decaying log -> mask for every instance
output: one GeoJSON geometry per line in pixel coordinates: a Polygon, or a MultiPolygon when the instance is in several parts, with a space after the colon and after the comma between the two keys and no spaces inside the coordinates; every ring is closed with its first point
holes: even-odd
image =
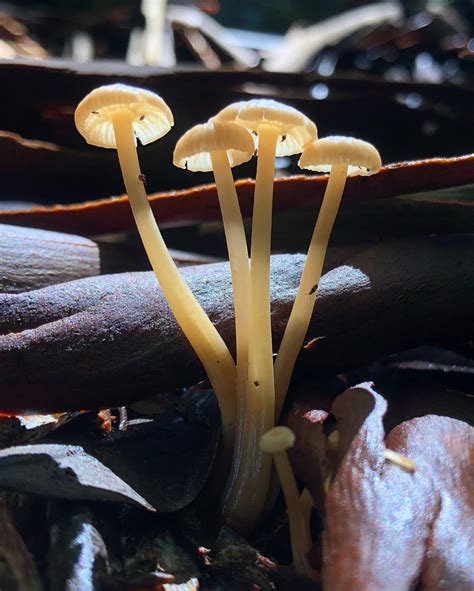
{"type": "MultiPolygon", "coordinates": [[[[197,381],[203,377],[202,368],[176,323],[151,273],[128,273],[84,279],[27,293],[0,296],[0,387],[1,405],[4,410],[34,409],[53,410],[107,406],[126,403],[197,381]]],[[[301,359],[319,372],[337,372],[419,344],[473,339],[474,309],[472,305],[474,236],[466,235],[382,244],[367,250],[326,274],[321,281],[315,311],[307,338],[319,338],[315,346],[302,352],[301,359]]],[[[234,328],[230,279],[228,264],[219,264],[185,268],[183,274],[219,331],[232,349],[234,328]]],[[[272,319],[276,349],[293,302],[304,259],[302,255],[281,255],[272,258],[272,319]]]]}

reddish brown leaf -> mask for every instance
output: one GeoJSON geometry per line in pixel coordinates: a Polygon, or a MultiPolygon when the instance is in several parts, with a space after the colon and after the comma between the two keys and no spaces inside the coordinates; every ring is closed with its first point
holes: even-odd
{"type": "MultiPolygon", "coordinates": [[[[350,200],[383,198],[408,193],[446,188],[471,183],[474,178],[474,155],[445,159],[438,158],[413,162],[404,162],[384,166],[379,174],[368,177],[350,177],[346,183],[345,199],[350,200]]],[[[123,231],[135,227],[127,196],[122,196],[70,205],[57,205],[49,207],[37,207],[30,209],[0,211],[0,223],[33,227],[89,235],[123,231]]],[[[221,216],[215,185],[211,184],[183,190],[152,194],[150,200],[154,214],[162,227],[168,226],[219,220],[221,216]]],[[[296,176],[276,179],[274,186],[274,210],[279,211],[317,205],[321,202],[327,182],[327,176],[296,176]]],[[[248,216],[252,214],[254,185],[254,180],[239,180],[236,185],[243,215],[248,216]]]]}
{"type": "Polygon", "coordinates": [[[421,579],[421,589],[428,591],[452,590],[459,591],[468,591],[474,588],[474,554],[473,550],[474,528],[474,429],[463,422],[445,417],[429,415],[403,423],[391,431],[385,442],[387,447],[404,454],[415,461],[414,487],[425,477],[429,478],[433,500],[429,515],[434,514],[434,519],[429,524],[430,531],[426,544],[426,551],[422,566],[421,579]]]}
{"type": "Polygon", "coordinates": [[[313,392],[304,399],[297,397],[297,401],[291,408],[286,418],[287,425],[296,433],[295,446],[288,451],[293,466],[297,474],[302,478],[312,497],[315,505],[319,510],[323,510],[325,497],[324,484],[326,479],[330,473],[330,468],[326,451],[326,436],[323,430],[323,424],[329,415],[329,409],[331,405],[332,396],[325,397],[322,391],[313,392]],[[327,406],[327,410],[315,409],[315,400],[322,409],[327,406]]]}
{"type": "Polygon", "coordinates": [[[347,590],[408,591],[420,580],[422,589],[431,590],[437,589],[468,590],[474,585],[473,557],[467,551],[474,536],[472,459],[474,452],[474,429],[461,421],[431,415],[409,421],[395,428],[385,441],[382,420],[387,404],[367,383],[348,390],[336,399],[333,410],[337,418],[342,461],[326,500],[326,529],[324,535],[324,582],[327,589],[347,590]],[[385,446],[414,460],[416,468],[412,474],[384,460],[385,446]]]}

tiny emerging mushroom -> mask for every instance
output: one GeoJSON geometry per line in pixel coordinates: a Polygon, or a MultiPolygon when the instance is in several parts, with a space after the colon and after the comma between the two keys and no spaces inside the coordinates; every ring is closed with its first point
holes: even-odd
{"type": "Polygon", "coordinates": [[[99,147],[116,149],[129,200],[138,230],[152,267],[169,305],[178,323],[197,354],[205,369],[218,399],[222,417],[224,450],[232,450],[233,444],[235,412],[235,364],[225,343],[185,282],[168,251],[149,204],[140,169],[136,147],[136,137],[144,144],[148,144],[165,135],[173,125],[172,113],[162,98],[153,92],[121,84],[114,84],[96,88],[81,101],[75,112],[75,122],[78,130],[88,143],[99,147]]]}
{"type": "Polygon", "coordinates": [[[273,456],[273,460],[283,491],[287,507],[293,562],[296,571],[300,576],[312,579],[314,575],[307,558],[312,546],[309,522],[310,512],[307,507],[313,503],[308,491],[301,500],[293,472],[286,450],[294,446],[295,436],[292,430],[284,426],[277,426],[266,432],[260,439],[260,449],[265,453],[273,456]]]}
{"type": "Polygon", "coordinates": [[[263,433],[274,425],[275,401],[270,306],[270,261],[273,191],[275,156],[285,156],[300,153],[307,144],[317,138],[316,125],[298,110],[273,100],[256,99],[232,104],[220,111],[211,121],[233,121],[255,134],[258,153],[251,240],[250,285],[249,364],[247,402],[243,429],[238,431],[237,454],[234,458],[231,480],[224,502],[224,515],[240,531],[252,531],[261,515],[267,492],[270,475],[270,462],[263,457],[255,444],[263,433]]]}
{"type": "Polygon", "coordinates": [[[255,151],[253,138],[246,129],[232,122],[215,122],[197,125],[188,130],[178,141],[174,150],[173,163],[180,168],[185,168],[193,172],[201,171],[205,172],[213,171],[222,215],[229,256],[233,286],[236,334],[237,380],[237,424],[242,422],[247,384],[249,305],[249,258],[244,226],[231,168],[251,159],[255,151]]]}
{"type": "Polygon", "coordinates": [[[284,333],[275,364],[276,418],[278,419],[284,402],[296,360],[303,345],[313,311],[325,257],[329,240],[344,190],[348,173],[352,175],[369,175],[379,172],[381,165],[380,156],[376,148],[370,143],[350,137],[330,136],[313,142],[307,146],[300,157],[299,166],[305,169],[322,172],[330,171],[329,179],[313,233],[300,283],[293,307],[284,333]]]}

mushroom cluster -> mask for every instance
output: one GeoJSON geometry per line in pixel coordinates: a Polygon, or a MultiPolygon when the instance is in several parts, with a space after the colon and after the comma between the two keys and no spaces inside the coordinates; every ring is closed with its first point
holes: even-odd
{"type": "Polygon", "coordinates": [[[100,147],[116,149],[125,185],[136,224],[150,263],[173,314],[203,365],[218,399],[222,418],[223,434],[223,446],[226,453],[232,454],[234,434],[235,404],[235,365],[227,346],[187,285],[175,264],[167,248],[150,207],[144,185],[145,178],[140,169],[136,147],[136,137],[145,145],[160,138],[169,132],[174,122],[171,111],[162,98],[154,93],[120,84],[97,87],[81,101],[75,112],[75,121],[77,129],[89,144],[100,147]]]}
{"type": "Polygon", "coordinates": [[[136,149],[136,138],[146,145],[168,133],[174,123],[172,113],[161,97],[151,92],[119,84],[96,88],[80,102],[75,114],[76,126],[89,144],[116,149],[131,207],[143,244],[161,288],[176,319],[202,363],[218,399],[223,427],[219,474],[227,482],[223,489],[221,508],[224,519],[241,532],[250,533],[261,520],[267,505],[273,455],[276,469],[281,478],[290,516],[291,534],[297,568],[306,574],[310,573],[305,556],[309,545],[309,529],[296,502],[296,482],[287,480],[291,470],[284,451],[293,441],[291,431],[276,427],[298,355],[302,347],[313,311],[327,247],[348,175],[377,173],[381,166],[380,155],[371,144],[354,138],[338,137],[318,138],[316,125],[298,110],[272,100],[258,99],[231,104],[209,120],[188,130],[176,144],[173,160],[175,165],[193,172],[213,171],[221,210],[230,263],[234,298],[236,334],[236,360],[181,276],[167,249],[148,202],[136,149]],[[318,216],[296,298],[275,362],[272,338],[270,299],[270,262],[274,171],[275,156],[300,155],[299,167],[330,173],[324,198],[318,216]],[[251,159],[256,152],[257,159],[250,255],[231,168],[251,159]]]}

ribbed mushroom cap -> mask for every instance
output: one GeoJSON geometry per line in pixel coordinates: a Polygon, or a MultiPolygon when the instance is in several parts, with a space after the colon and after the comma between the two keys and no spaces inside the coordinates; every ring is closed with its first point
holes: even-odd
{"type": "Polygon", "coordinates": [[[295,436],[292,430],[284,426],[277,426],[266,432],[260,439],[260,449],[265,453],[273,454],[282,452],[293,446],[295,442],[295,436]]]}
{"type": "MultiPolygon", "coordinates": [[[[269,125],[277,128],[282,139],[277,143],[276,156],[285,156],[300,153],[307,144],[317,139],[317,127],[312,121],[297,109],[270,99],[253,99],[253,100],[234,103],[226,107],[210,120],[215,121],[233,121],[253,132],[258,133],[260,125],[269,125]]],[[[255,144],[258,145],[258,137],[255,144]]]]}
{"type": "Polygon", "coordinates": [[[226,150],[231,168],[251,159],[255,150],[254,141],[250,133],[244,128],[232,122],[222,121],[214,121],[194,126],[188,130],[179,140],[176,145],[173,156],[173,162],[175,166],[193,171],[200,171],[207,172],[213,170],[210,152],[226,150]]]}
{"type": "Polygon", "coordinates": [[[88,143],[95,146],[106,148],[116,148],[115,136],[111,116],[116,110],[128,109],[132,115],[132,123],[135,135],[144,146],[162,137],[170,130],[174,123],[172,112],[160,96],[150,91],[122,84],[114,84],[99,87],[90,92],[79,104],[75,112],[75,123],[78,130],[88,143]]]}
{"type": "Polygon", "coordinates": [[[381,164],[380,154],[373,145],[365,141],[351,137],[337,136],[329,136],[313,142],[305,148],[299,160],[298,165],[302,168],[320,172],[329,172],[332,165],[348,165],[348,175],[368,175],[376,173],[380,170],[381,164]]]}

